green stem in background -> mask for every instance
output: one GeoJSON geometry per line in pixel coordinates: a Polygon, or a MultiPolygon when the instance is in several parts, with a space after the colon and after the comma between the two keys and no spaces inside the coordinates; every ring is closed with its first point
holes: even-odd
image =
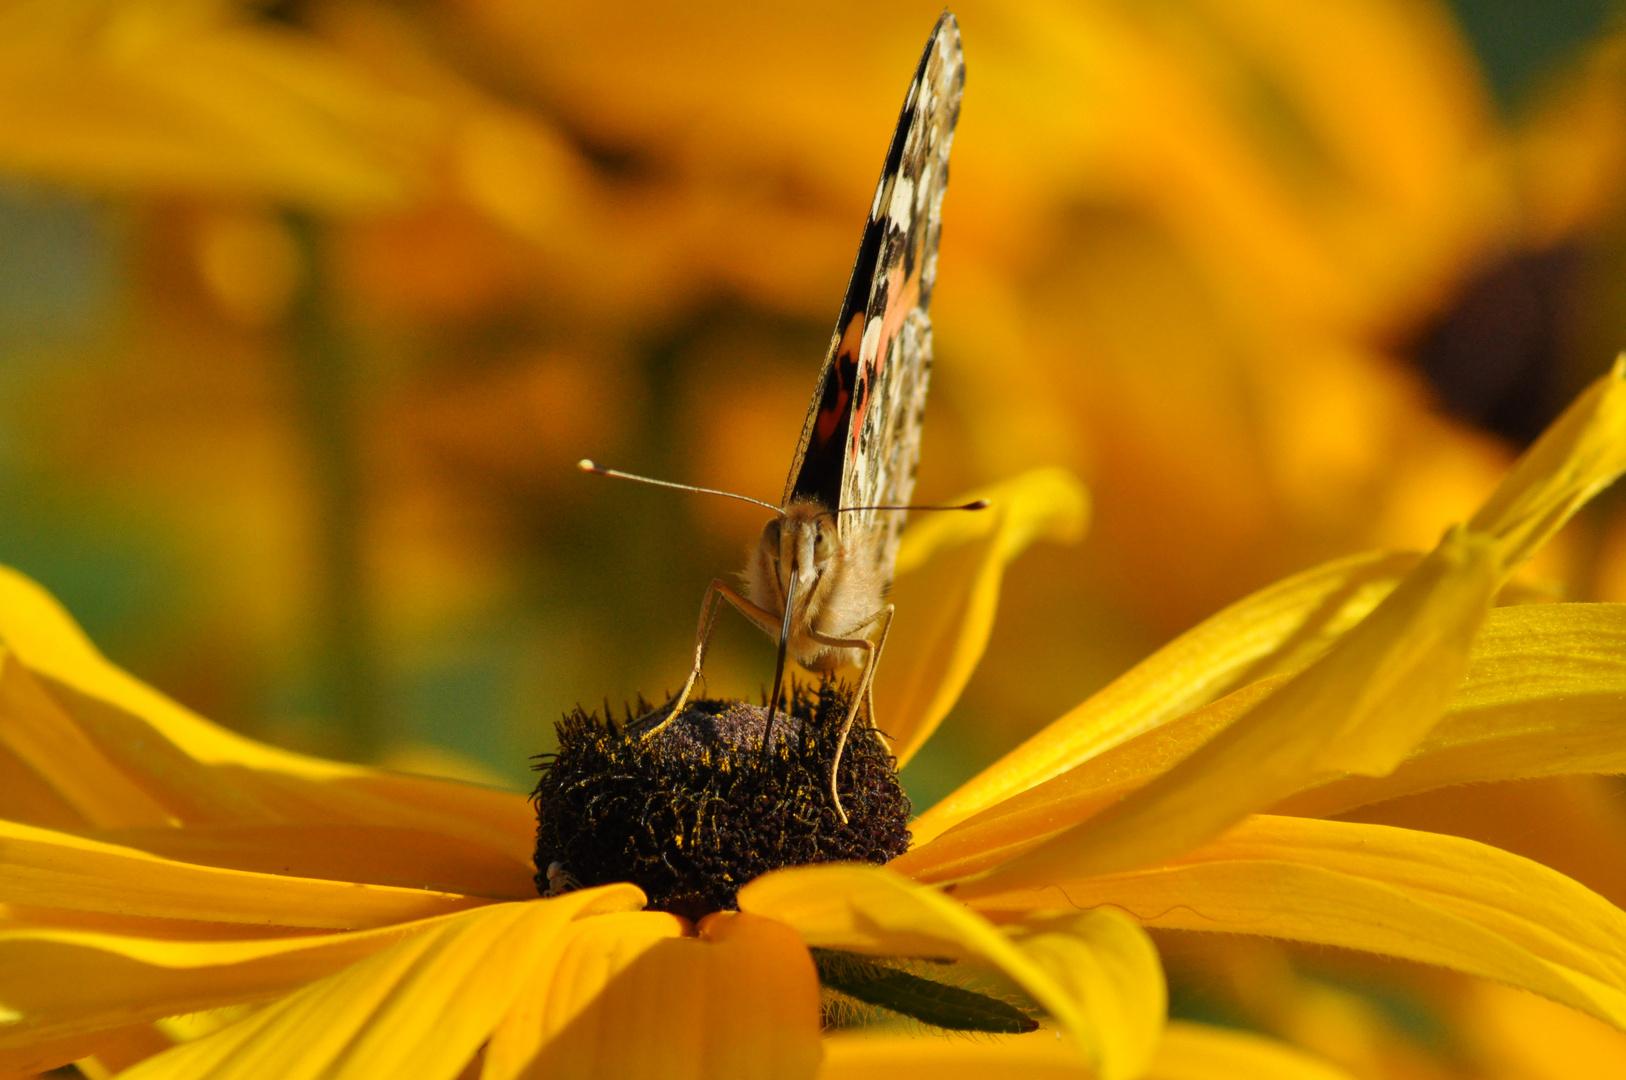
{"type": "Polygon", "coordinates": [[[382,744],[379,666],[373,628],[370,582],[363,548],[364,486],[358,434],[361,416],[355,353],[334,308],[323,223],[303,211],[288,211],[284,218],[300,249],[303,277],[286,319],[295,414],[305,437],[312,478],[317,575],[313,615],[316,633],[314,672],[317,684],[317,710],[342,754],[364,760],[374,758],[382,744]]]}

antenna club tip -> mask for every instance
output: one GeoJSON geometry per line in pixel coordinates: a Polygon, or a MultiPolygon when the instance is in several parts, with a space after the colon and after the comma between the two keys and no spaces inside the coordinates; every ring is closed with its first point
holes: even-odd
{"type": "Polygon", "coordinates": [[[991,507],[991,501],[985,498],[979,499],[965,505],[964,509],[969,510],[982,510],[991,507]]]}
{"type": "Polygon", "coordinates": [[[587,472],[597,472],[599,467],[590,459],[584,458],[577,461],[577,467],[580,471],[587,472]]]}

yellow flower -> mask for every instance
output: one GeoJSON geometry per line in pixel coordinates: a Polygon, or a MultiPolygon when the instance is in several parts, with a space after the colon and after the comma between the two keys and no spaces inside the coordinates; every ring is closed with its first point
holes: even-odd
{"type": "MultiPolygon", "coordinates": [[[[1218,1077],[1245,1072],[1307,1078],[1337,1073],[1259,1038],[1165,1023],[1162,972],[1144,926],[1267,935],[1413,959],[1521,987],[1626,1029],[1626,914],[1556,871],[1480,843],[1410,830],[1319,819],[1315,816],[1441,784],[1626,768],[1618,715],[1626,610],[1613,605],[1492,606],[1508,574],[1626,465],[1626,359],[1537,442],[1475,516],[1424,556],[1382,553],[1332,562],[1246,599],[1177,640],[920,817],[915,848],[886,867],[839,863],[771,871],[741,889],[738,910],[689,921],[645,910],[637,887],[616,883],[537,900],[531,890],[529,808],[519,795],[300,757],[238,738],[192,715],[106,662],[45,593],[14,573],[0,577],[0,740],[0,859],[0,1068],[23,1072],[81,1059],[92,1074],[137,1060],[128,1077],[461,1076],[595,1075],[754,1076],[1004,1075],[1218,1077]],[[973,961],[1004,975],[1051,1017],[1055,1030],[968,1044],[919,1035],[822,1034],[812,948],[973,961]],[[151,1026],[197,1036],[152,1057],[151,1026]],[[164,1018],[250,1004],[199,1028],[164,1018]]],[[[898,607],[917,621],[892,661],[914,680],[892,690],[900,758],[923,739],[986,641],[1001,566],[1035,536],[1076,534],[1084,513],[1077,487],[1055,473],[1033,473],[995,489],[996,513],[926,524],[911,535],[898,607]]]]}

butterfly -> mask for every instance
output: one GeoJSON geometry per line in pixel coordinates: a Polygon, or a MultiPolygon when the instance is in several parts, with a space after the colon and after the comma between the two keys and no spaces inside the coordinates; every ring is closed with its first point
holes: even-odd
{"type": "MultiPolygon", "coordinates": [[[[987,504],[912,508],[908,504],[913,490],[932,353],[931,325],[927,312],[935,280],[942,203],[948,178],[948,160],[965,80],[960,38],[955,18],[945,11],[933,28],[904,101],[866,222],[852,273],[779,506],[737,495],[656,481],[652,482],[745,499],[775,510],[741,576],[744,593],[715,578],[703,599],[691,673],[663,721],[646,731],[651,736],[682,711],[701,675],[711,631],[724,600],[780,643],[763,747],[767,751],[787,653],[808,669],[828,674],[853,663],[862,671],[839,735],[830,777],[830,795],[843,824],[847,819],[835,780],[843,749],[862,704],[874,726],[872,679],[894,614],[886,600],[907,509],[979,509],[987,504]]],[[[647,480],[582,461],[584,471],[647,480]]]]}

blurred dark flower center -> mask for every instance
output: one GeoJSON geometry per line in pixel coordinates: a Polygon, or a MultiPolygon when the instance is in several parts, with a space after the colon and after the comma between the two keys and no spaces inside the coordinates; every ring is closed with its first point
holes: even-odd
{"type": "Polygon", "coordinates": [[[1449,413],[1523,445],[1533,440],[1560,411],[1566,395],[1566,337],[1572,326],[1585,252],[1578,243],[1566,243],[1538,251],[1519,252],[1491,266],[1467,282],[1452,305],[1421,329],[1408,350],[1449,413]]]}

